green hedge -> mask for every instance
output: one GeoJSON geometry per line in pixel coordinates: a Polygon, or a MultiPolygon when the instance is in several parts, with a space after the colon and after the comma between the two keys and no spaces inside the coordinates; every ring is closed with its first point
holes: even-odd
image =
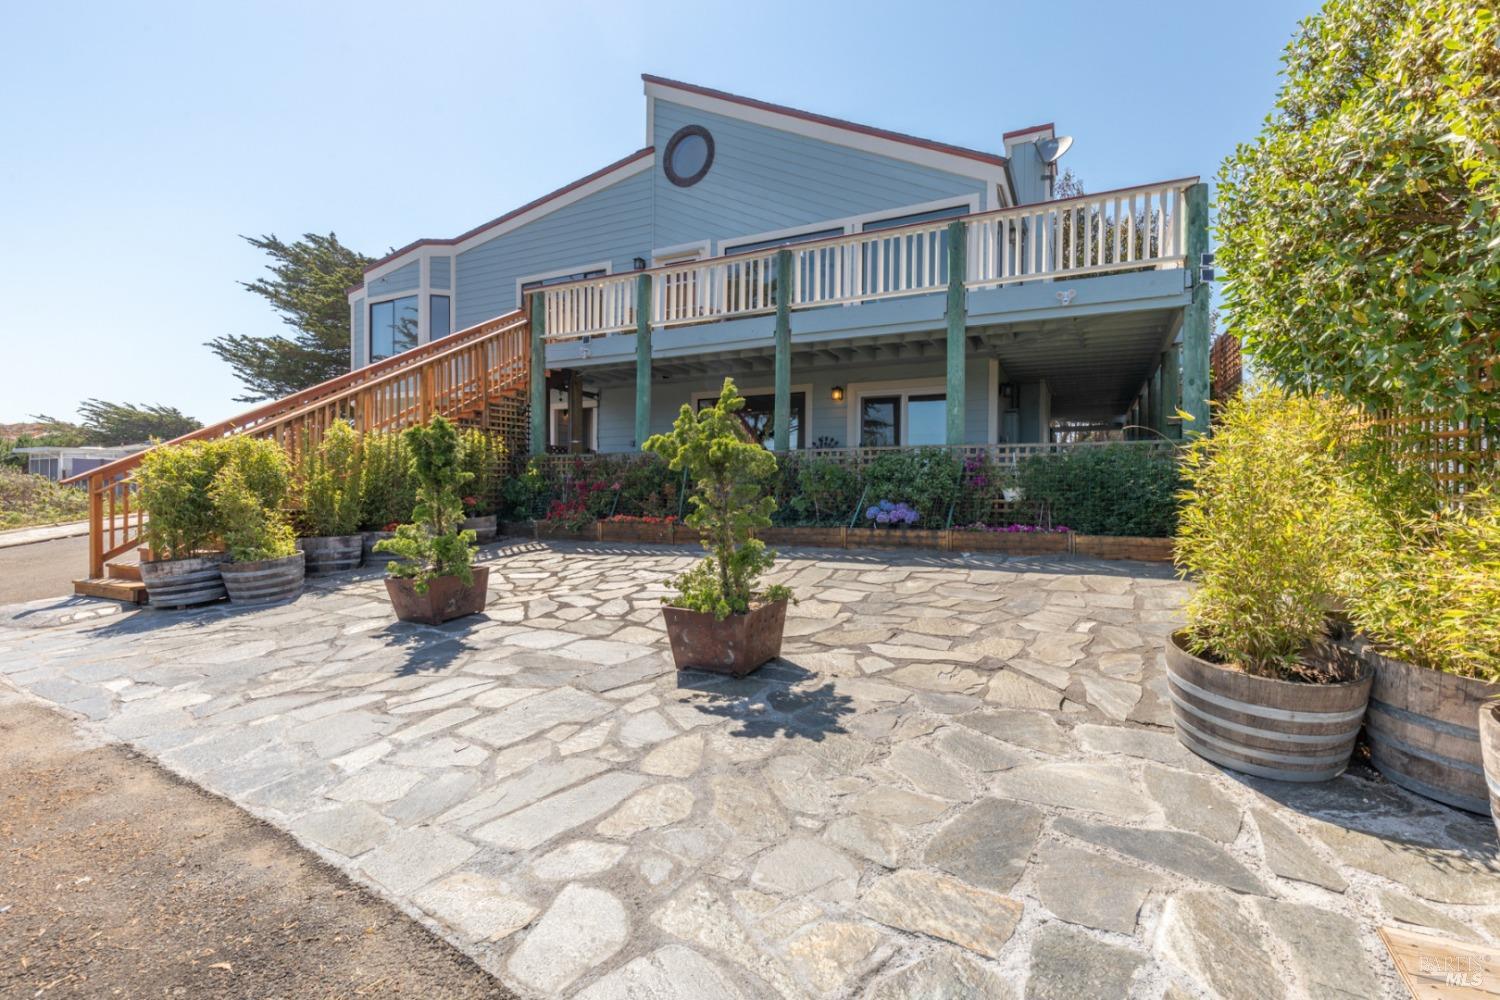
{"type": "Polygon", "coordinates": [[[1083,447],[1052,455],[1029,457],[1018,464],[1015,477],[1025,502],[1036,509],[1043,521],[1082,534],[1122,536],[1171,537],[1175,532],[1177,521],[1177,494],[1182,485],[1176,451],[1121,444],[1083,447]]]}

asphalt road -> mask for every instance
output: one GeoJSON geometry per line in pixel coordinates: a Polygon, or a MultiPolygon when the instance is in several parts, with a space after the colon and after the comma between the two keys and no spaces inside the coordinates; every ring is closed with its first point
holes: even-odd
{"type": "Polygon", "coordinates": [[[0,548],[0,605],[53,597],[72,595],[72,580],[88,575],[88,536],[78,536],[0,548]]]}

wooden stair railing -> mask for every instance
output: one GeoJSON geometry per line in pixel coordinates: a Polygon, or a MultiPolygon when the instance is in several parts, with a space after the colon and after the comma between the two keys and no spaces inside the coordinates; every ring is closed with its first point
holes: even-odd
{"type": "MultiPolygon", "coordinates": [[[[172,444],[244,434],[275,440],[292,456],[305,444],[316,444],[334,420],[349,420],[361,431],[393,431],[428,420],[435,414],[487,424],[491,401],[509,394],[526,392],[530,363],[530,339],[527,313],[518,310],[461,331],[166,442],[172,444]]],[[[89,500],[89,579],[96,580],[104,575],[106,562],[140,544],[144,515],[133,502],[133,473],[148,449],[96,468],[64,482],[86,481],[89,500]]],[[[74,590],[85,591],[78,581],[74,590]]]]}

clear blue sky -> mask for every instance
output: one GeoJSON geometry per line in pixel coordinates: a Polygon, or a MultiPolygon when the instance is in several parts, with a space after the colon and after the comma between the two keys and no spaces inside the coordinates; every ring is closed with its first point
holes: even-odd
{"type": "Polygon", "coordinates": [[[639,73],[649,72],[966,146],[999,151],[1006,130],[1051,120],[1078,141],[1065,160],[1091,191],[1193,174],[1211,177],[1236,142],[1253,136],[1273,97],[1281,49],[1312,0],[1227,4],[1196,2],[903,3],[825,4],[763,0],[754,4],[590,2],[559,4],[302,2],[293,3],[28,3],[9,6],[0,59],[0,422],[41,412],[69,419],[82,398],[171,404],[207,422],[234,414],[238,382],[202,343],[220,333],[271,334],[284,329],[270,307],[237,284],[257,276],[265,260],[237,234],[327,232],[373,256],[422,236],[450,236],[592,171],[644,144],[644,108],[639,73]]]}

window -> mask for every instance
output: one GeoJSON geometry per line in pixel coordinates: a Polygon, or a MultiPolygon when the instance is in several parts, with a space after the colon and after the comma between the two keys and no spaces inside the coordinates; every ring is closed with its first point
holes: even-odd
{"type": "Polygon", "coordinates": [[[604,276],[608,271],[603,268],[596,268],[567,274],[553,275],[543,278],[524,281],[520,287],[522,294],[540,288],[580,280],[604,276]]]}
{"type": "Polygon", "coordinates": [[[418,320],[419,316],[418,297],[414,295],[372,304],[370,308],[370,358],[372,362],[393,356],[416,346],[418,342],[418,320]]]}
{"type": "Polygon", "coordinates": [[[843,228],[831,228],[760,240],[722,247],[722,255],[728,255],[744,253],[844,235],[843,228]]]}
{"type": "MultiPolygon", "coordinates": [[[[551,432],[549,450],[555,453],[564,453],[570,451],[572,430],[571,421],[572,416],[568,402],[568,394],[564,391],[553,391],[550,398],[551,432]]],[[[583,394],[582,434],[581,438],[585,451],[597,452],[598,448],[598,392],[587,392],[583,394]]]]}
{"type": "MultiPolygon", "coordinates": [[[[745,395],[746,406],[737,414],[753,440],[773,451],[784,450],[777,447],[774,438],[774,394],[745,395]]],[[[802,449],[802,429],[805,425],[806,393],[799,391],[790,394],[789,450],[802,449]]],[[[718,396],[697,399],[697,409],[716,405],[718,396]]]]}
{"type": "Polygon", "coordinates": [[[451,331],[451,323],[450,300],[447,295],[431,295],[429,299],[430,306],[429,325],[429,340],[435,340],[448,335],[451,331]]]}
{"type": "Polygon", "coordinates": [[[865,232],[894,228],[926,222],[960,217],[970,213],[970,206],[965,203],[943,208],[865,222],[860,229],[865,232]]]}
{"type": "Polygon", "coordinates": [[[675,186],[689,187],[697,183],[707,174],[713,163],[715,149],[713,137],[703,126],[689,125],[678,130],[668,142],[663,159],[664,173],[675,186]]]}
{"type": "Polygon", "coordinates": [[[945,393],[932,391],[933,385],[917,383],[909,389],[902,388],[899,383],[870,386],[873,391],[857,393],[854,415],[858,422],[851,428],[860,447],[926,446],[946,444],[947,412],[945,393]]]}

